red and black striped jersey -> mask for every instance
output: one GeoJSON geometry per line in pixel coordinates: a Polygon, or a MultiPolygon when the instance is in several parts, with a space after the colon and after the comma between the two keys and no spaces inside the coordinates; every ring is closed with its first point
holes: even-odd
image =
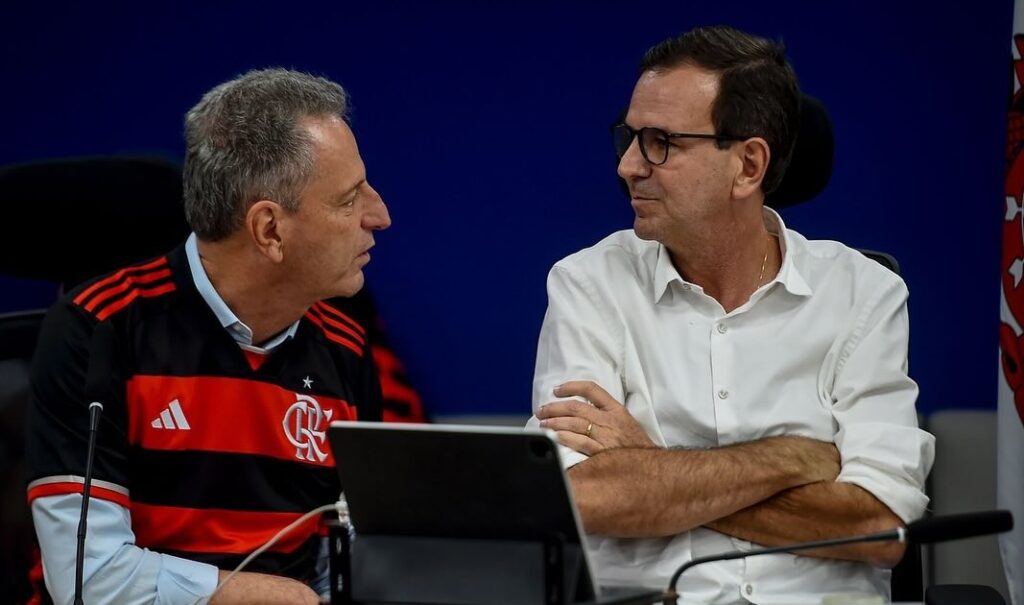
{"type": "Polygon", "coordinates": [[[368,289],[365,287],[352,297],[338,301],[347,315],[367,327],[371,350],[381,383],[383,399],[383,422],[422,423],[428,420],[421,397],[410,381],[403,364],[397,353],[391,347],[380,316],[377,312],[375,302],[368,289]]]}
{"type": "MultiPolygon", "coordinates": [[[[300,321],[295,335],[264,356],[254,356],[242,349],[222,326],[194,286],[183,246],[166,256],[101,277],[72,291],[51,309],[44,323],[32,368],[32,396],[27,433],[28,497],[81,492],[86,454],[89,401],[100,400],[105,406],[99,430],[92,494],[129,508],[137,546],[229,568],[303,513],[338,499],[340,488],[326,434],[329,421],[344,419],[381,420],[381,389],[364,327],[343,311],[344,300],[318,301],[300,321]],[[108,330],[110,345],[98,346],[97,332],[108,330]]],[[[248,569],[308,579],[318,548],[315,519],[253,562],[248,569]]]]}

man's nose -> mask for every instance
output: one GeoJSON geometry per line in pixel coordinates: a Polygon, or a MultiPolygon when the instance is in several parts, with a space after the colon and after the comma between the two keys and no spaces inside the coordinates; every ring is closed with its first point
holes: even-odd
{"type": "Polygon", "coordinates": [[[619,162],[617,171],[619,176],[627,181],[637,178],[642,178],[650,175],[650,165],[644,158],[640,150],[638,138],[635,136],[621,157],[619,162]]]}
{"type": "Polygon", "coordinates": [[[377,191],[368,185],[372,199],[370,203],[370,207],[363,217],[363,228],[371,230],[382,230],[388,228],[391,224],[391,218],[387,207],[384,201],[377,191]]]}

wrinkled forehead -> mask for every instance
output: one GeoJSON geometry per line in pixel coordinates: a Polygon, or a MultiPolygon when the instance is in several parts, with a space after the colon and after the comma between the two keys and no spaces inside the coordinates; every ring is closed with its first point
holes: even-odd
{"type": "Polygon", "coordinates": [[[674,68],[651,70],[642,73],[635,86],[625,121],[633,128],[656,127],[671,131],[710,132],[713,126],[711,111],[719,89],[719,77],[716,73],[691,65],[685,65],[674,68]]]}
{"type": "Polygon", "coordinates": [[[301,123],[310,139],[314,163],[314,178],[328,178],[343,189],[353,186],[365,177],[365,167],[359,153],[355,137],[349,125],[339,117],[333,116],[304,118],[301,123]]]}

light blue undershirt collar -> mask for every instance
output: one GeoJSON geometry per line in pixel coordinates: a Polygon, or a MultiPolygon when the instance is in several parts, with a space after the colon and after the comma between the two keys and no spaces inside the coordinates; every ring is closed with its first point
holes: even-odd
{"type": "Polygon", "coordinates": [[[192,233],[188,238],[185,245],[187,259],[195,286],[202,298],[214,313],[220,323],[240,346],[245,349],[256,352],[268,352],[295,335],[299,324],[298,320],[276,336],[260,346],[254,346],[252,330],[240,320],[227,305],[215,289],[202,265],[198,249],[196,233],[192,233]]]}

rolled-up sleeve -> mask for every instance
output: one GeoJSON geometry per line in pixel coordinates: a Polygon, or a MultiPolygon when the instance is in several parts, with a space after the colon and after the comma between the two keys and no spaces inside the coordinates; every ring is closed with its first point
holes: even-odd
{"type": "MultiPolygon", "coordinates": [[[[147,604],[174,605],[205,604],[215,588],[218,580],[218,569],[214,566],[151,551],[135,545],[128,510],[116,503],[94,498],[90,502],[83,572],[83,600],[92,605],[112,604],[125,605],[147,604]]],[[[42,554],[45,584],[55,603],[72,603],[74,594],[77,528],[82,498],[76,493],[35,498],[32,503],[32,514],[42,554]]]]}
{"type": "Polygon", "coordinates": [[[925,481],[934,460],[934,437],[918,427],[915,404],[918,393],[918,386],[908,375],[907,357],[909,334],[906,285],[897,278],[887,281],[872,294],[857,317],[839,353],[832,389],[833,415],[839,427],[834,440],[841,456],[842,468],[837,480],[858,485],[871,493],[906,523],[922,516],[929,501],[924,492],[925,481]]]}
{"type": "MultiPolygon", "coordinates": [[[[550,271],[547,282],[548,305],[539,337],[532,393],[532,407],[534,414],[526,426],[535,427],[539,425],[536,414],[540,407],[556,399],[553,393],[555,387],[567,381],[588,380],[597,383],[619,402],[625,400],[616,353],[615,339],[621,339],[622,323],[615,321],[610,309],[601,308],[601,300],[591,284],[564,267],[557,265],[550,271]]],[[[560,445],[560,454],[564,467],[570,467],[588,458],[585,455],[560,445]]]]}

